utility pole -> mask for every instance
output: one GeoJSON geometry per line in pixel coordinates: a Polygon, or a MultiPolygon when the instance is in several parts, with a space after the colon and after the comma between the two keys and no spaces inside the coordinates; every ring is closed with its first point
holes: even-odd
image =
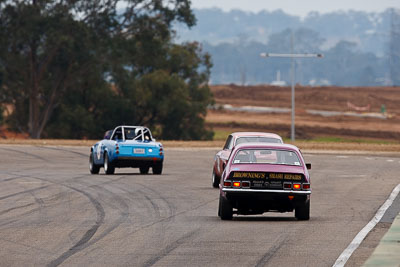
{"type": "Polygon", "coordinates": [[[400,43],[400,10],[392,8],[391,11],[390,39],[389,44],[390,44],[389,51],[390,78],[392,86],[396,86],[400,85],[400,47],[399,49],[400,43]]]}
{"type": "Polygon", "coordinates": [[[270,57],[287,58],[291,58],[291,141],[294,142],[295,140],[295,61],[293,61],[297,58],[322,58],[324,54],[313,54],[309,53],[299,54],[294,54],[294,45],[293,34],[292,32],[291,39],[291,52],[290,54],[268,53],[261,53],[260,56],[266,58],[270,57]]]}

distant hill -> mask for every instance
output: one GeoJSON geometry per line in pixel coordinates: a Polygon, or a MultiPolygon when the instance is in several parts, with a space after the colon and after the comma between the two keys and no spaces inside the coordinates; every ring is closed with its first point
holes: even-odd
{"type": "Polygon", "coordinates": [[[390,31],[390,26],[391,10],[389,9],[381,13],[370,13],[359,11],[341,11],[323,14],[316,12],[311,12],[303,19],[300,17],[287,14],[281,10],[271,11],[273,12],[263,11],[257,13],[247,12],[239,10],[233,10],[228,13],[216,8],[211,9],[194,9],[197,20],[197,25],[190,30],[184,27],[177,25],[178,41],[194,41],[207,42],[213,45],[219,44],[223,42],[228,42],[232,43],[239,40],[255,41],[263,43],[267,43],[271,34],[277,33],[289,28],[293,29],[306,28],[313,30],[319,33],[327,41],[322,48],[328,48],[333,47],[339,40],[344,40],[355,42],[362,52],[372,52],[379,56],[384,55],[390,31]]]}
{"type": "Polygon", "coordinates": [[[269,12],[265,11],[254,13],[237,10],[227,12],[214,8],[212,9],[194,9],[197,20],[197,25],[191,29],[176,25],[177,42],[192,41],[198,41],[203,43],[205,51],[209,52],[213,58],[212,83],[229,83],[246,84],[269,83],[276,79],[276,73],[280,70],[282,80],[289,82],[288,62],[284,60],[268,59],[259,59],[259,53],[264,51],[283,53],[290,52],[290,29],[295,32],[294,49],[298,52],[320,52],[326,54],[325,59],[317,61],[307,59],[298,61],[298,75],[296,82],[305,84],[366,85],[390,85],[389,62],[388,57],[392,18],[392,10],[389,9],[381,13],[369,13],[358,11],[341,11],[324,14],[313,12],[304,18],[287,14],[281,10],[269,12]]]}

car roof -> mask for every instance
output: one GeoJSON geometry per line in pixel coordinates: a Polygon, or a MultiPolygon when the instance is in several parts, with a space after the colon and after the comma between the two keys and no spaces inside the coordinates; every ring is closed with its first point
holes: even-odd
{"type": "Polygon", "coordinates": [[[235,138],[239,137],[256,136],[269,137],[273,138],[282,139],[279,135],[274,133],[258,132],[235,132],[230,134],[235,138]]]}
{"type": "Polygon", "coordinates": [[[245,143],[239,144],[235,147],[235,151],[241,149],[279,149],[286,150],[284,149],[293,150],[300,152],[300,150],[295,146],[290,144],[266,143],[257,143],[254,142],[250,143],[245,143]]]}

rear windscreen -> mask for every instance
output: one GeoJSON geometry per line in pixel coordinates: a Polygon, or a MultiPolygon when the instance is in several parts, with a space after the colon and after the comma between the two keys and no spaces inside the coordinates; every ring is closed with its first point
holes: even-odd
{"type": "Polygon", "coordinates": [[[263,143],[282,143],[280,139],[269,137],[259,137],[253,136],[255,137],[239,137],[236,141],[236,145],[244,143],[260,142],[263,143]]]}
{"type": "Polygon", "coordinates": [[[238,150],[233,160],[233,164],[239,164],[243,163],[247,164],[251,163],[272,164],[287,165],[298,166],[302,166],[301,162],[297,154],[293,151],[286,150],[264,149],[242,149],[238,150]]]}
{"type": "MultiPolygon", "coordinates": [[[[125,133],[125,139],[127,140],[131,140],[135,139],[137,135],[136,135],[135,131],[138,128],[126,128],[125,126],[124,131],[125,129],[124,135],[125,133]]],[[[139,132],[140,131],[136,131],[138,134],[139,132]]]]}

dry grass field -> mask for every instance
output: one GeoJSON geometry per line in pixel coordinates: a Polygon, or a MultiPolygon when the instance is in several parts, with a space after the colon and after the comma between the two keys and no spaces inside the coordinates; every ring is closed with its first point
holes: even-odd
{"type": "MultiPolygon", "coordinates": [[[[352,153],[356,151],[372,153],[400,153],[400,87],[369,87],[365,88],[353,87],[306,87],[296,86],[296,140],[294,144],[306,151],[347,151],[352,153]],[[327,117],[309,114],[307,110],[314,110],[362,113],[368,112],[380,114],[382,105],[385,105],[388,117],[386,119],[362,117],[342,116],[335,116],[327,117]],[[369,111],[354,111],[348,107],[348,102],[359,107],[369,107],[369,111]]],[[[182,149],[189,148],[196,149],[205,148],[216,149],[221,148],[227,135],[232,132],[239,131],[262,131],[279,133],[289,144],[291,113],[257,113],[230,111],[216,108],[209,110],[205,121],[215,132],[214,141],[161,141],[166,148],[175,148],[182,149]]],[[[291,92],[289,87],[220,85],[211,87],[217,105],[229,104],[235,107],[246,106],[253,106],[283,108],[291,108],[290,100],[291,92]]],[[[89,147],[98,140],[34,140],[27,138],[27,135],[11,133],[1,129],[0,144],[19,145],[19,144],[39,146],[44,145],[85,146],[89,147]]]]}
{"type": "MultiPolygon", "coordinates": [[[[306,87],[296,86],[296,138],[303,140],[325,140],[362,141],[399,143],[400,139],[400,87],[306,87]],[[357,115],[373,114],[382,115],[381,110],[383,104],[385,107],[387,119],[377,118],[349,116],[342,115],[325,117],[320,115],[312,115],[306,111],[311,110],[329,111],[340,112],[351,112],[357,115]],[[368,107],[367,111],[359,111],[349,108],[349,104],[358,107],[368,107]]],[[[290,128],[291,118],[290,113],[254,113],[222,110],[217,108],[209,112],[206,118],[208,125],[218,132],[228,132],[245,130],[275,132],[287,138],[290,136],[290,128]]],[[[217,105],[229,104],[235,107],[248,106],[291,108],[291,87],[219,85],[221,86],[211,86],[217,105]]]]}

